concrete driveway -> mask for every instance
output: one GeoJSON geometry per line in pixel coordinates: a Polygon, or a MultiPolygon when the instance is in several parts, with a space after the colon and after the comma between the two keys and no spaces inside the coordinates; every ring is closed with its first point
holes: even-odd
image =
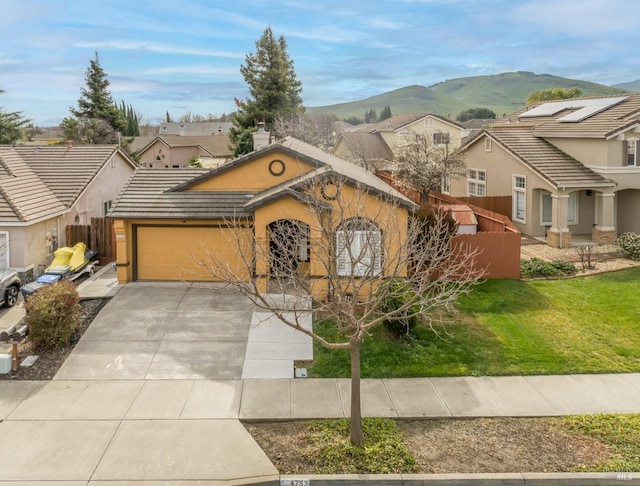
{"type": "Polygon", "coordinates": [[[246,298],[238,294],[212,292],[213,284],[190,287],[180,282],[136,282],[125,285],[98,315],[55,377],[56,380],[139,380],[162,379],[205,379],[226,380],[241,379],[248,338],[254,307],[246,298]]]}

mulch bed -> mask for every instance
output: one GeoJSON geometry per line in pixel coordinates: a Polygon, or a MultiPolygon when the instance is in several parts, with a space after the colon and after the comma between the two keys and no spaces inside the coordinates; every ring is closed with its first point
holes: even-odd
{"type": "Polygon", "coordinates": [[[80,303],[81,309],[80,324],[66,345],[58,349],[49,351],[39,350],[35,350],[27,338],[26,343],[18,345],[18,356],[20,361],[31,355],[39,356],[37,360],[32,366],[27,367],[19,366],[17,371],[12,371],[6,374],[0,374],[0,380],[51,380],[55,375],[100,310],[111,300],[107,298],[82,300],[80,303]]]}

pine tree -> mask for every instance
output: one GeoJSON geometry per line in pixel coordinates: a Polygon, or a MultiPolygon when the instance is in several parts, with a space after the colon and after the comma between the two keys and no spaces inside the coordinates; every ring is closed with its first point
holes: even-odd
{"type": "Polygon", "coordinates": [[[252,140],[249,144],[249,136],[259,122],[264,122],[267,130],[269,130],[277,116],[293,116],[304,112],[301,95],[302,87],[296,75],[293,64],[288,55],[286,42],[284,37],[275,38],[270,27],[264,31],[262,36],[256,43],[256,52],[246,55],[245,64],[241,66],[240,71],[249,87],[250,99],[241,100],[235,99],[238,110],[232,117],[234,127],[229,131],[235,157],[248,152],[253,148],[252,140]]]}
{"type": "MultiPolygon", "coordinates": [[[[4,112],[0,107],[0,144],[11,144],[21,139],[23,134],[23,130],[30,121],[30,120],[23,117],[22,112],[4,112]]],[[[4,92],[4,90],[0,90],[0,94],[4,92]]]]}
{"type": "Polygon", "coordinates": [[[391,118],[392,114],[391,112],[390,105],[386,105],[381,112],[379,116],[378,121],[383,121],[389,118],[391,118]]]}
{"type": "Polygon", "coordinates": [[[87,143],[113,143],[117,138],[117,132],[123,132],[126,128],[126,118],[113,100],[109,87],[107,75],[100,65],[97,51],[94,59],[90,60],[90,64],[85,73],[86,88],[81,88],[81,95],[79,99],[77,108],[69,108],[73,118],[65,118],[61,124],[68,138],[87,143]],[[78,126],[98,126],[102,127],[99,131],[92,130],[83,132],[84,136],[80,135],[72,129],[78,126]]]}

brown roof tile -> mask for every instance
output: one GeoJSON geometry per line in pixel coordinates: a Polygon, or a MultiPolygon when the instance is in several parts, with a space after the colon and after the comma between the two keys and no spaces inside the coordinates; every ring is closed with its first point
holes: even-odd
{"type": "Polygon", "coordinates": [[[485,133],[511,153],[529,166],[536,172],[557,187],[614,186],[615,183],[588,168],[578,161],[543,139],[533,135],[530,128],[494,128],[485,133]]]}
{"type": "Polygon", "coordinates": [[[53,192],[38,176],[22,158],[13,147],[0,147],[0,164],[2,177],[0,177],[0,222],[6,223],[17,222],[30,222],[55,216],[65,212],[66,207],[53,192]]]}

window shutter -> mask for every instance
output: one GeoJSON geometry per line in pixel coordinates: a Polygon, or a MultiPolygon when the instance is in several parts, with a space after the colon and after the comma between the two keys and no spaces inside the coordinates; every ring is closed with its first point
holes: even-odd
{"type": "Polygon", "coordinates": [[[350,269],[350,265],[348,265],[348,253],[346,249],[346,235],[344,231],[336,231],[336,268],[338,276],[347,276],[350,269]]]}

